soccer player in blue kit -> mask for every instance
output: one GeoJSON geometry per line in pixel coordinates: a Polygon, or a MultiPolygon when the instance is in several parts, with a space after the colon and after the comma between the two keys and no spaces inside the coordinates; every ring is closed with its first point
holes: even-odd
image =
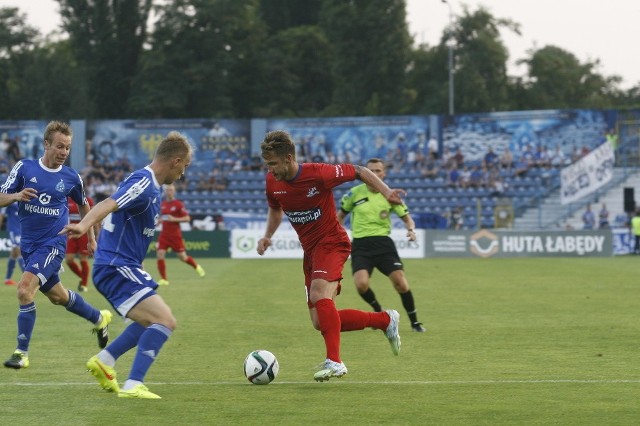
{"type": "Polygon", "coordinates": [[[12,245],[7,262],[7,269],[4,283],[7,285],[15,285],[16,283],[12,278],[16,263],[20,266],[20,268],[24,273],[24,260],[21,254],[20,249],[21,230],[20,225],[18,203],[12,203],[7,206],[0,209],[0,214],[5,220],[6,228],[9,235],[9,239],[12,245]]]}
{"type": "MultiPolygon", "coordinates": [[[[85,215],[90,209],[84,193],[83,181],[76,171],[64,165],[69,155],[72,142],[72,129],[67,123],[53,121],[47,124],[44,134],[44,155],[38,160],[24,159],[17,162],[0,188],[0,207],[18,202],[21,231],[21,249],[25,264],[25,270],[17,285],[17,296],[19,301],[17,347],[11,357],[3,363],[5,367],[19,369],[29,367],[28,349],[36,319],[35,295],[38,288],[54,305],[62,305],[69,311],[93,323],[100,348],[105,347],[108,341],[108,325],[112,317],[111,311],[105,310],[99,311],[88,303],[78,294],[63,287],[58,274],[65,256],[66,237],[58,234],[68,222],[67,196],[71,198],[80,206],[81,216],[85,215]]],[[[88,232],[90,244],[96,245],[92,227],[88,232]]]]}
{"type": "Polygon", "coordinates": [[[176,320],[170,308],[156,291],[158,285],[143,268],[142,264],[160,217],[163,184],[170,184],[181,177],[191,162],[192,149],[185,137],[177,132],[171,132],[159,143],[151,164],[132,173],[119,186],[113,195],[97,204],[79,223],[67,225],[62,232],[77,238],[102,220],[102,225],[94,260],[93,281],[96,288],[113,306],[121,316],[133,321],[112,343],[87,361],[87,368],[105,390],[117,393],[118,397],[160,399],[158,395],[149,391],[143,383],[144,378],[159,352],[176,327],[176,320]],[[137,345],[137,349],[128,378],[121,389],[116,378],[115,363],[118,358],[137,345]]]}

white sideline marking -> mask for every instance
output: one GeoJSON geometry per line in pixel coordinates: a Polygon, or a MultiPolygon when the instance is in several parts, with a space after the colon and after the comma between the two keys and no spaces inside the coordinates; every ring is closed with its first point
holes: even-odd
{"type": "MultiPolygon", "coordinates": [[[[348,379],[330,381],[333,384],[337,383],[345,385],[387,385],[391,384],[408,385],[481,385],[490,384],[494,385],[509,384],[603,384],[625,383],[634,384],[640,383],[640,379],[636,380],[619,379],[601,380],[575,379],[551,379],[531,380],[523,379],[505,380],[449,381],[352,381],[348,379]]],[[[20,382],[16,383],[0,383],[0,387],[16,386],[31,387],[79,386],[97,386],[95,382],[20,382]]],[[[186,382],[145,382],[149,385],[178,385],[201,386],[211,386],[248,385],[249,383],[243,379],[238,381],[186,382]]],[[[275,381],[270,385],[286,385],[315,384],[311,379],[308,381],[275,381]]]]}

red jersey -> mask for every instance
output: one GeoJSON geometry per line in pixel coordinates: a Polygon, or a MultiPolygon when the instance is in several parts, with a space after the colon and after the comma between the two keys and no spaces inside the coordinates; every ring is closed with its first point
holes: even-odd
{"type": "Polygon", "coordinates": [[[177,199],[169,200],[162,201],[161,206],[162,228],[161,235],[165,237],[175,237],[182,238],[182,235],[180,226],[180,222],[172,222],[164,220],[166,216],[170,215],[177,218],[188,216],[189,214],[184,205],[183,202],[177,199]]]}
{"type": "Polygon", "coordinates": [[[355,167],[351,164],[301,163],[297,174],[291,181],[277,181],[270,172],[266,176],[266,194],[268,203],[271,208],[283,210],[299,237],[302,247],[306,251],[322,239],[332,237],[349,242],[348,235],[337,219],[335,202],[332,188],[346,182],[355,180],[356,176],[355,167]]]}
{"type": "MultiPolygon", "coordinates": [[[[81,221],[81,217],[79,212],[79,208],[77,204],[70,198],[68,198],[69,218],[69,222],[72,223],[78,223],[81,221]]],[[[93,207],[94,203],[92,199],[89,197],[87,197],[88,203],[90,207],[93,207]]]]}

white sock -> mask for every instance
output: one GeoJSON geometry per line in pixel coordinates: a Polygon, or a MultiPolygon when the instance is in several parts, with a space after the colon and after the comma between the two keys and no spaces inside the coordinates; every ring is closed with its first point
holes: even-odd
{"type": "Polygon", "coordinates": [[[142,384],[142,382],[135,380],[127,379],[122,389],[123,390],[129,390],[137,386],[142,384]]]}
{"type": "Polygon", "coordinates": [[[116,360],[115,359],[109,352],[103,349],[97,356],[100,361],[106,365],[110,367],[115,367],[116,360]]]}

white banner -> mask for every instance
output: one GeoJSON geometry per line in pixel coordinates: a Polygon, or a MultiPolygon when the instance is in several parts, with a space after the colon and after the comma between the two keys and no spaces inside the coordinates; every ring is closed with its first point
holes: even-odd
{"type": "Polygon", "coordinates": [[[613,167],[615,162],[613,146],[607,141],[578,161],[571,165],[561,170],[561,204],[567,204],[576,201],[585,196],[595,191],[611,180],[613,173],[613,167]]]}
{"type": "MultiPolygon", "coordinates": [[[[256,249],[258,240],[264,235],[264,231],[256,229],[233,229],[230,234],[231,258],[263,258],[267,259],[286,258],[302,259],[303,253],[298,237],[295,231],[278,230],[274,235],[272,239],[273,244],[262,257],[258,255],[256,249]]],[[[406,236],[406,231],[393,229],[391,233],[391,237],[395,243],[401,258],[425,258],[425,231],[421,229],[416,230],[417,241],[411,243],[406,236]]]]}

